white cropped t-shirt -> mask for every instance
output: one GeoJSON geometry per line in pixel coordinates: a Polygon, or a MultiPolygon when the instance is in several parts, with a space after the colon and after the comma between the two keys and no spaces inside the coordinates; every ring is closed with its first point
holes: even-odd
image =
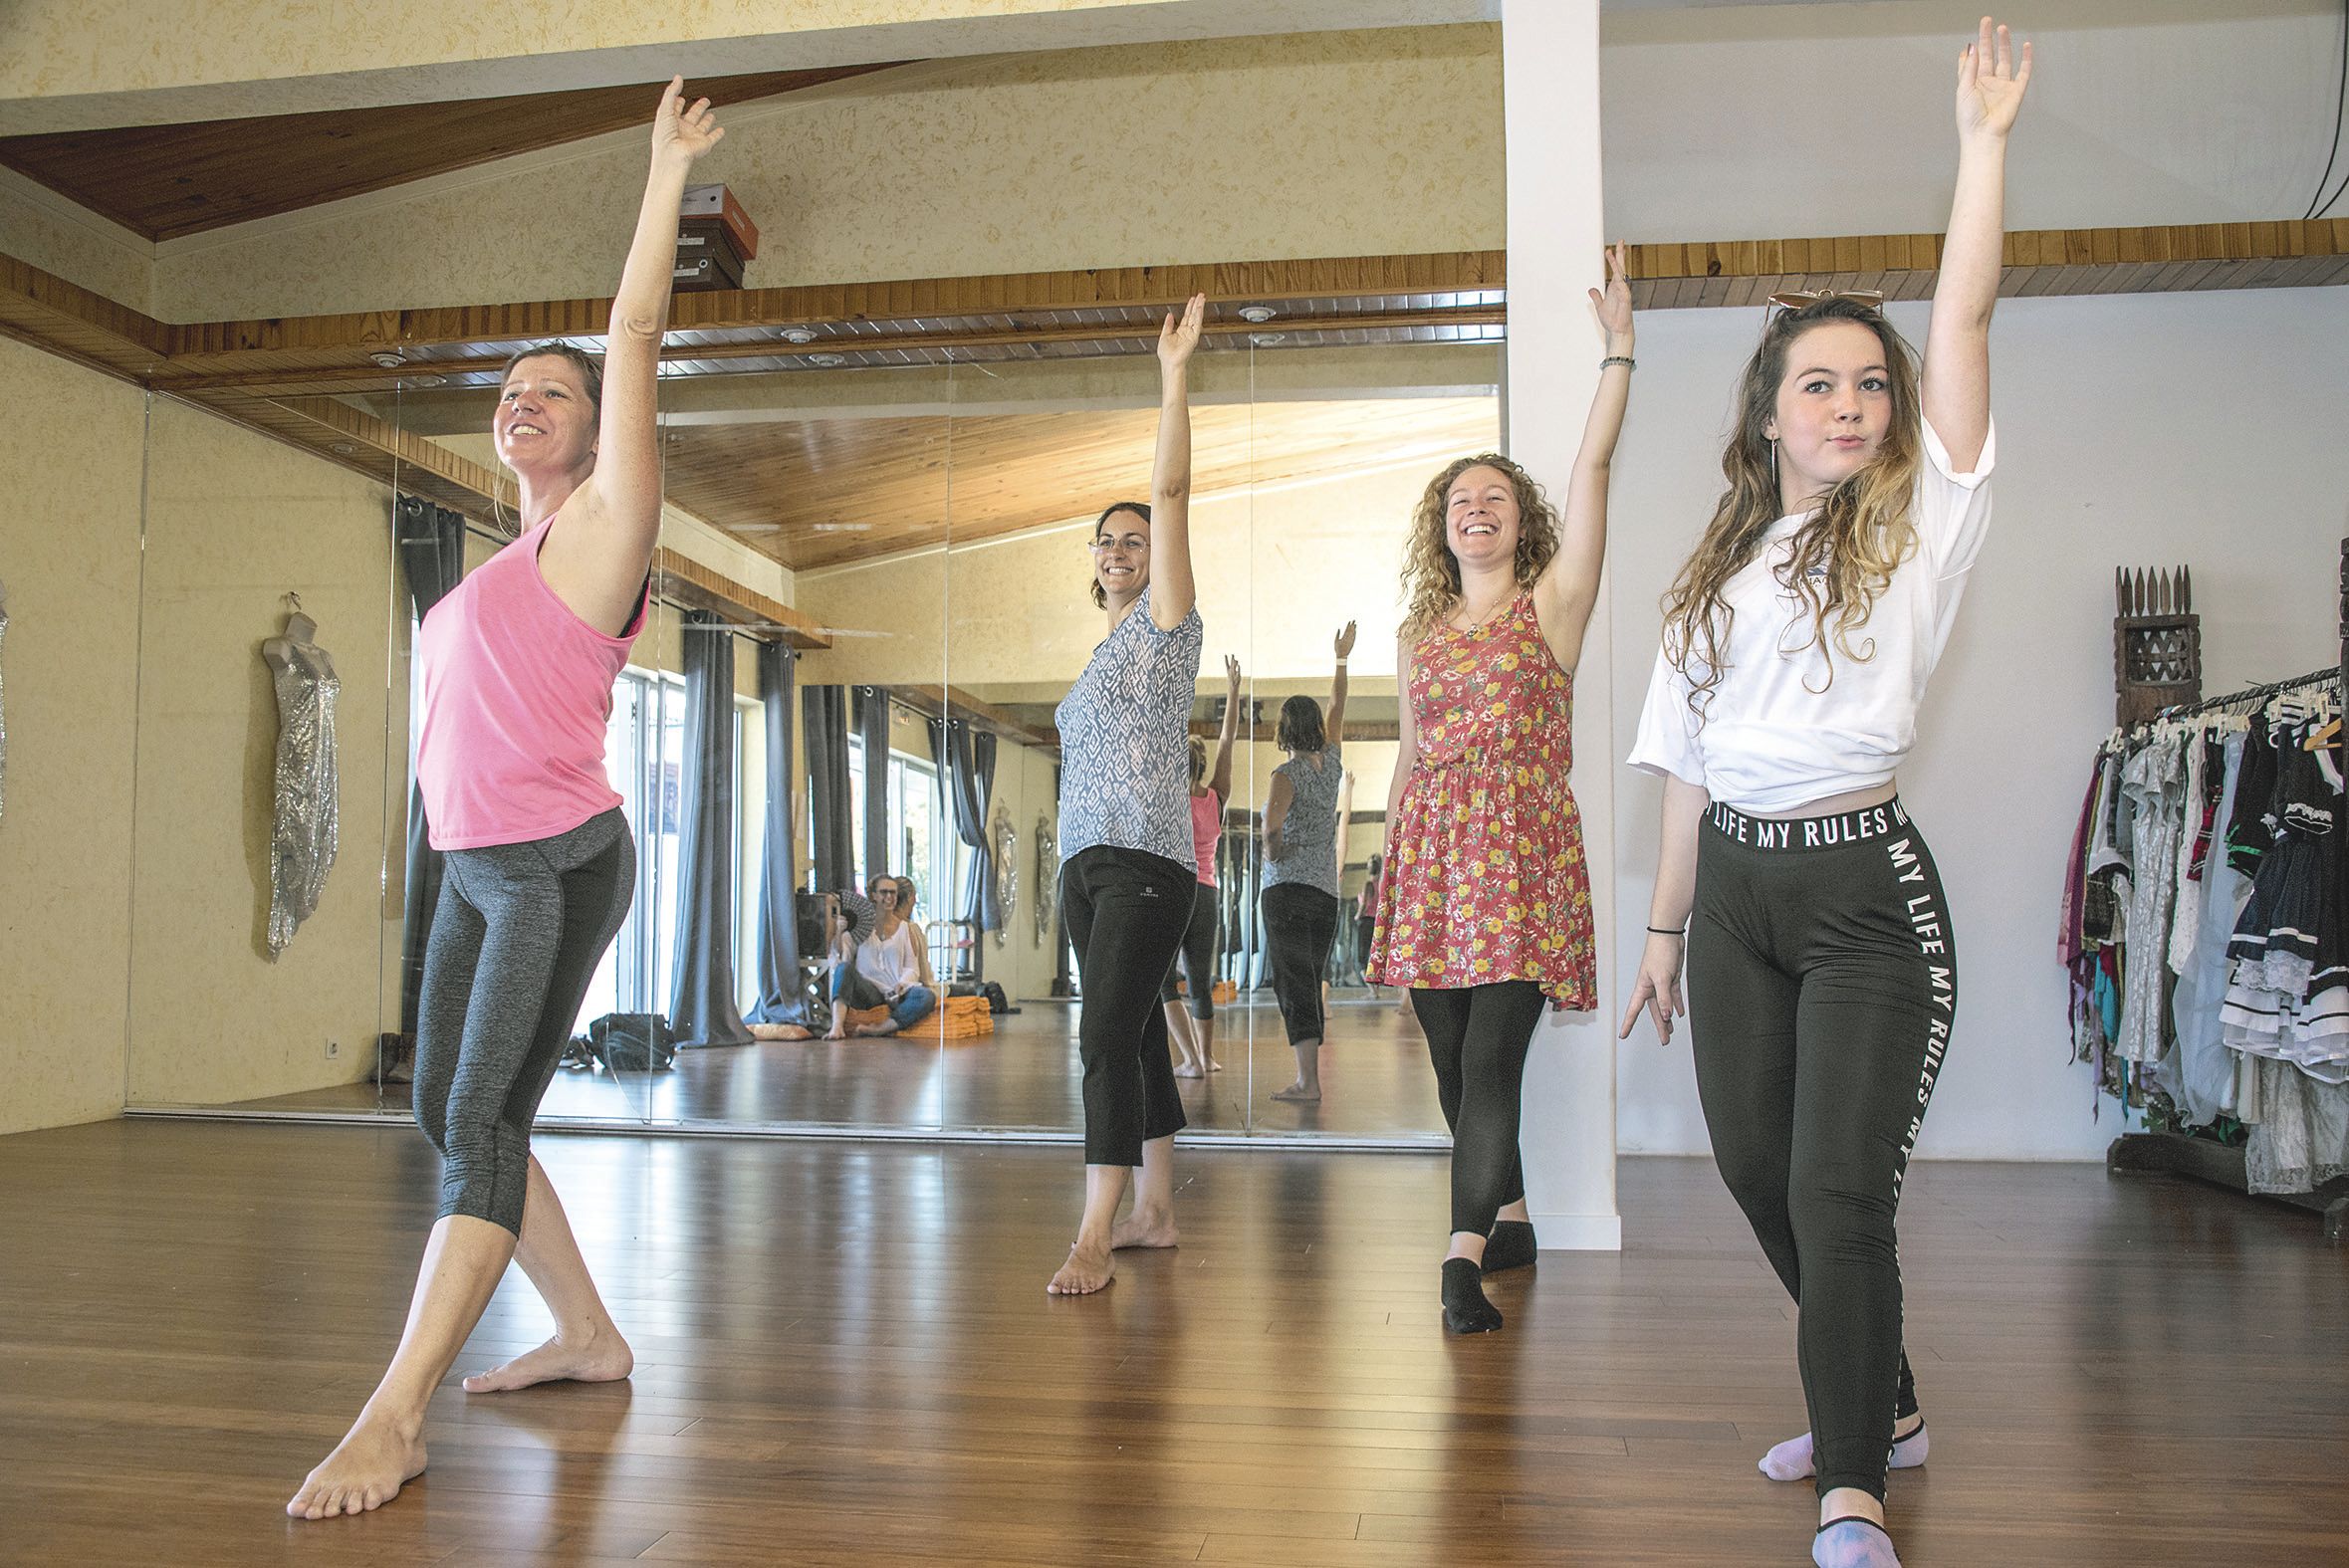
{"type": "Polygon", "coordinates": [[[1733,613],[1724,667],[1699,720],[1688,705],[1692,684],[1661,647],[1629,761],[1632,767],[1702,785],[1713,800],[1750,813],[1772,813],[1890,782],[1915,741],[1915,714],[1952,628],[1963,589],[1987,532],[1996,429],[1990,429],[1972,473],[1956,474],[1946,447],[1928,422],[1911,518],[1919,544],[1873,603],[1867,622],[1821,651],[1810,606],[1776,577],[1805,513],[1772,523],[1760,554],[1725,584],[1724,600],[1733,613]]]}

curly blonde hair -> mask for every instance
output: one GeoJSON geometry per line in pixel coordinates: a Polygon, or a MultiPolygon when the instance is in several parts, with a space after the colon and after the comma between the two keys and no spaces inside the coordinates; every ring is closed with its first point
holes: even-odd
{"type": "Polygon", "coordinates": [[[1762,434],[1775,415],[1776,396],[1793,342],[1812,327],[1850,321],[1875,333],[1883,346],[1892,399],[1891,419],[1874,460],[1828,492],[1797,530],[1776,576],[1810,611],[1812,642],[1826,655],[1830,685],[1836,652],[1859,663],[1874,657],[1874,639],[1852,640],[1897,567],[1913,554],[1918,540],[1909,516],[1921,454],[1921,402],[1915,355],[1878,310],[1859,300],[1830,296],[1772,318],[1740,379],[1735,430],[1721,460],[1728,485],[1702,538],[1662,600],[1667,653],[1691,684],[1690,707],[1701,723],[1726,667],[1722,659],[1735,613],[1723,599],[1727,581],[1756,558],[1770,527],[1784,515],[1771,442],[1762,434]]]}
{"type": "Polygon", "coordinates": [[[1460,566],[1448,544],[1447,517],[1449,491],[1460,476],[1473,468],[1489,467],[1505,475],[1512,484],[1521,515],[1514,566],[1519,588],[1530,588],[1559,550],[1560,516],[1538,482],[1509,458],[1488,452],[1454,460],[1429,483],[1413,511],[1402,575],[1405,608],[1403,635],[1415,644],[1444,622],[1462,601],[1460,566]]]}

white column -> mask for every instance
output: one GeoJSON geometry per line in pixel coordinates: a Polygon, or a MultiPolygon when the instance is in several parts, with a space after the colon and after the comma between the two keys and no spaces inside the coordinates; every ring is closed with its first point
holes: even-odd
{"type": "MultiPolygon", "coordinates": [[[[1585,290],[1603,282],[1598,0],[1503,0],[1508,219],[1509,312],[1504,410],[1508,453],[1556,496],[1563,492],[1596,381],[1604,339],[1589,313],[1585,290]]],[[[1599,1010],[1592,1014],[1547,1013],[1535,1036],[1527,1074],[1522,1140],[1532,1220],[1544,1248],[1619,1250],[1622,1234],[1615,1194],[1615,1055],[1611,1017],[1619,1005],[1609,963],[1599,964],[1599,1010]]],[[[1574,791],[1579,802],[1602,961],[1616,942],[1612,859],[1614,786],[1609,606],[1603,586],[1576,672],[1574,791]]]]}

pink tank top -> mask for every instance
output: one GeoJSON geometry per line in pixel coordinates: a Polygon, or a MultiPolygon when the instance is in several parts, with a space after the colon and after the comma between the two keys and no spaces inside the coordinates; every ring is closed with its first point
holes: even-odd
{"type": "Polygon", "coordinates": [[[433,848],[447,850],[532,841],[566,833],[621,802],[607,777],[603,751],[614,682],[644,621],[644,598],[621,636],[606,635],[580,618],[544,580],[537,558],[552,518],[505,547],[446,594],[423,619],[415,649],[422,676],[422,721],[415,767],[433,848]]]}
{"type": "Polygon", "coordinates": [[[1202,885],[1216,886],[1216,855],[1222,831],[1222,800],[1211,788],[1203,794],[1191,795],[1190,801],[1197,879],[1202,885]]]}

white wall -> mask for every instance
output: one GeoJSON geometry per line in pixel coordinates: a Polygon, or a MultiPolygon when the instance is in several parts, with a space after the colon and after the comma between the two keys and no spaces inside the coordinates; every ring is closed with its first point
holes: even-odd
{"type": "MultiPolygon", "coordinates": [[[[1714,6],[1607,14],[1602,52],[1607,234],[1647,242],[1942,231],[1956,154],[1952,103],[1956,55],[1988,7],[1982,0],[1905,0],[1901,3],[1714,6]]],[[[2010,163],[2008,223],[2018,229],[2262,220],[2300,217],[2327,157],[2340,58],[2341,8],[2329,0],[2043,0],[2004,19],[2035,43],[2037,67],[2010,163]]]]}
{"type": "MultiPolygon", "coordinates": [[[[1958,1027],[1918,1154],[1952,1158],[2094,1158],[2119,1128],[2112,1105],[2094,1122],[2088,1068],[2068,1062],[2064,977],[2053,955],[2059,883],[2095,744],[2112,726],[2113,567],[2190,563],[2203,629],[2207,693],[2302,673],[2336,659],[2336,572],[2349,502],[2349,446],[2340,439],[2349,354],[2349,289],[2001,301],[1993,336],[1999,451],[1993,530],[1922,717],[1922,742],[1900,780],[1947,881],[1962,954],[1958,1027]]],[[[1613,758],[1628,754],[1660,624],[1655,603],[1713,507],[1732,385],[1759,333],[1757,312],[1654,312],[1640,321],[1640,370],[1616,471],[1611,548],[1615,653],[1613,758]]],[[[1620,1143],[1626,1152],[1702,1152],[1708,1147],[1685,1044],[1660,1050],[1645,1025],[1619,1051],[1620,1143]]],[[[1661,782],[1623,772],[1616,792],[1617,932],[1601,934],[1622,995],[1640,952],[1635,931],[1651,890],[1661,782]]],[[[1925,306],[1895,307],[1896,325],[1922,344],[1925,306]]]]}

